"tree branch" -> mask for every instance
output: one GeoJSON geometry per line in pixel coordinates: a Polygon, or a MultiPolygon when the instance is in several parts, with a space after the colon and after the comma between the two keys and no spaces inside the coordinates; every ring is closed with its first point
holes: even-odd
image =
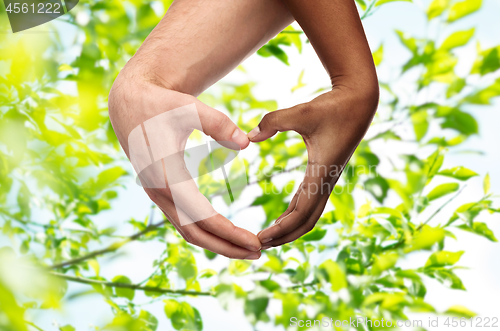
{"type": "Polygon", "coordinates": [[[428,219],[417,228],[417,230],[421,229],[423,226],[424,225],[428,224],[438,213],[452,201],[460,195],[460,194],[467,185],[464,185],[455,195],[448,200],[435,211],[428,219]]]}
{"type": "MultiPolygon", "coordinates": [[[[415,231],[420,231],[423,227],[425,225],[429,223],[439,212],[459,195],[467,185],[464,185],[455,195],[448,200],[435,211],[426,221],[422,223],[417,227],[415,231]]],[[[400,240],[397,242],[391,245],[382,248],[382,251],[385,251],[399,248],[401,246],[405,243],[405,239],[403,235],[400,240]]]]}
{"type": "Polygon", "coordinates": [[[29,321],[25,320],[24,322],[27,324],[40,331],[45,331],[33,323],[29,321]]]}
{"type": "Polygon", "coordinates": [[[281,31],[280,34],[302,34],[303,32],[304,31],[298,30],[292,30],[294,31],[287,30],[283,30],[285,31],[281,31]]]}
{"type": "Polygon", "coordinates": [[[124,245],[132,241],[136,240],[143,235],[148,233],[154,230],[168,222],[166,218],[165,220],[147,227],[143,230],[135,234],[130,236],[123,241],[114,243],[107,247],[103,249],[97,250],[90,253],[81,257],[55,264],[48,268],[55,269],[60,268],[79,263],[86,260],[93,258],[100,255],[115,251],[124,245]]]}
{"type": "MultiPolygon", "coordinates": [[[[127,238],[120,242],[116,242],[105,248],[91,252],[81,257],[59,263],[53,265],[48,268],[56,269],[76,264],[95,257],[111,252],[115,251],[124,245],[132,241],[136,240],[143,235],[150,232],[154,230],[160,226],[168,222],[166,218],[165,220],[156,224],[151,225],[142,231],[135,234],[127,238]]],[[[275,176],[283,173],[287,173],[298,169],[307,164],[302,164],[295,167],[278,172],[259,180],[252,182],[247,185],[254,185],[262,181],[271,179],[275,176]]],[[[219,192],[212,195],[211,197],[219,196],[224,194],[226,192],[219,192]]],[[[246,186],[235,188],[238,189],[243,188],[246,186]]]]}
{"type": "Polygon", "coordinates": [[[114,282],[103,281],[74,276],[64,274],[55,272],[51,272],[49,273],[55,276],[70,281],[84,284],[97,285],[102,285],[108,287],[122,288],[126,288],[136,290],[154,292],[165,294],[193,295],[196,296],[213,296],[216,295],[212,292],[204,292],[184,290],[174,290],[148,286],[143,286],[135,284],[131,284],[114,282]]]}
{"type": "Polygon", "coordinates": [[[320,283],[318,282],[320,281],[313,281],[309,283],[305,283],[298,285],[296,285],[288,287],[290,289],[298,289],[306,287],[312,287],[320,283]]]}
{"type": "Polygon", "coordinates": [[[360,18],[362,20],[363,20],[368,17],[372,14],[373,14],[372,9],[373,9],[375,4],[378,1],[374,0],[373,0],[368,7],[364,13],[360,18]]]}

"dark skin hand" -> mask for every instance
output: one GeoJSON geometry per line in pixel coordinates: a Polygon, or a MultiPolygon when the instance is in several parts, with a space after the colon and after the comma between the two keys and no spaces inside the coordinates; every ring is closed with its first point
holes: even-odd
{"type": "Polygon", "coordinates": [[[305,32],[331,79],[332,90],[306,103],[287,109],[279,110],[266,114],[258,127],[248,134],[249,140],[256,143],[266,140],[279,132],[293,130],[301,135],[307,147],[308,155],[308,163],[304,180],[287,209],[272,226],[262,231],[258,234],[263,250],[291,242],[312,230],[322,213],[341,172],[365,134],[377,109],[379,94],[377,77],[373,60],[354,1],[350,0],[317,0],[313,1],[295,0],[284,0],[285,5],[305,32]]]}

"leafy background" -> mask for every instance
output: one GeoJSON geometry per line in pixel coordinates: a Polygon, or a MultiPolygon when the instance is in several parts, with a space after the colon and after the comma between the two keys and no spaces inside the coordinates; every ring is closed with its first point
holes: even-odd
{"type": "MultiPolygon", "coordinates": [[[[500,51],[495,14],[500,8],[494,0],[394,2],[381,0],[358,3],[379,72],[382,93],[381,104],[372,128],[350,162],[352,171],[346,171],[316,229],[290,245],[266,251],[258,262],[230,261],[184,243],[133,182],[132,171],[118,145],[107,116],[107,94],[115,76],[159,20],[170,2],[123,1],[82,1],[72,12],[53,23],[21,34],[0,33],[0,226],[0,327],[6,330],[174,330],[229,329],[272,330],[288,328],[290,317],[344,319],[354,315],[387,319],[424,319],[432,315],[470,317],[478,313],[492,318],[498,305],[498,267],[494,266],[499,216],[498,192],[500,185],[496,96],[500,96],[500,51]]],[[[328,80],[304,35],[296,25],[288,28],[240,67],[200,97],[203,101],[228,113],[247,131],[253,128],[265,112],[306,101],[328,86],[328,80]]],[[[304,144],[293,133],[284,133],[239,154],[248,163],[251,182],[230,206],[222,193],[223,184],[218,177],[200,186],[219,210],[240,225],[255,232],[279,216],[303,174],[292,170],[306,161],[304,144]]],[[[9,31],[8,20],[1,6],[0,31],[9,31]]]]}

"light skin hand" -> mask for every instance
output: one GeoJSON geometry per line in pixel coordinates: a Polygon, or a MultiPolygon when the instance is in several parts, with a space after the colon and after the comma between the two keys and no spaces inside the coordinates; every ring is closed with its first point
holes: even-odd
{"type": "Polygon", "coordinates": [[[332,90],[307,103],[287,109],[279,110],[266,114],[258,127],[247,135],[252,142],[261,142],[271,137],[278,132],[293,130],[303,137],[308,153],[308,163],[304,180],[287,209],[275,222],[272,226],[262,231],[258,235],[264,249],[281,245],[295,240],[313,229],[324,209],[330,195],[343,169],[366,132],[376,111],[379,94],[377,77],[372,57],[354,2],[350,0],[317,0],[313,1],[291,0],[283,0],[286,5],[306,34],[329,75],[333,86],[332,90]]]}
{"type": "MultiPolygon", "coordinates": [[[[109,116],[118,139],[129,159],[128,136],[133,129],[147,120],[170,110],[195,103],[204,133],[219,141],[234,141],[242,150],[248,146],[249,141],[245,134],[224,114],[204,104],[195,97],[233,69],[244,59],[254,52],[293,21],[293,17],[279,0],[256,0],[247,2],[188,0],[178,0],[173,3],[165,16],[116,79],[109,97],[109,116]]],[[[159,207],[182,236],[190,243],[231,258],[244,259],[259,259],[261,243],[256,235],[236,226],[220,214],[181,227],[178,213],[185,213],[173,203],[173,197],[165,177],[166,188],[145,188],[146,193],[159,207]]],[[[186,144],[181,138],[179,144],[186,144]]],[[[190,205],[188,200],[182,205],[190,205]]]]}

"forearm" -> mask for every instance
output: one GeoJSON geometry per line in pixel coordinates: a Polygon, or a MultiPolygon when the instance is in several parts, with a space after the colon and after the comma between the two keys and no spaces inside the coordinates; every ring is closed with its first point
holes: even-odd
{"type": "Polygon", "coordinates": [[[136,54],[123,70],[122,76],[127,75],[146,80],[162,87],[196,96],[231,71],[245,59],[292,22],[293,18],[280,0],[266,0],[236,1],[229,0],[209,1],[175,0],[162,20],[145,41],[136,54]]]}
{"type": "MultiPolygon", "coordinates": [[[[109,98],[109,115],[121,144],[127,150],[127,137],[131,129],[140,124],[143,120],[157,115],[159,111],[166,111],[195,102],[201,117],[218,111],[201,103],[195,97],[233,69],[246,57],[252,53],[294,20],[281,0],[258,0],[234,2],[230,0],[211,1],[201,0],[175,0],[162,20],[141,46],[137,52],[120,73],[113,85],[109,98]],[[166,96],[160,110],[154,106],[154,102],[146,98],[152,89],[166,96]]],[[[247,146],[241,142],[242,147],[247,146]]]]}
{"type": "Polygon", "coordinates": [[[352,87],[364,91],[373,98],[378,98],[378,81],[370,49],[355,5],[354,0],[316,0],[312,1],[298,0],[282,0],[306,34],[329,75],[334,88],[345,86],[352,87]]]}

